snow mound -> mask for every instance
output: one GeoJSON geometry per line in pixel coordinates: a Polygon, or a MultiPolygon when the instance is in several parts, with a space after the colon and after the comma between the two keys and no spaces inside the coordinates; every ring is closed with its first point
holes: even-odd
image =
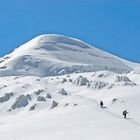
{"type": "Polygon", "coordinates": [[[50,98],[51,99],[52,98],[51,94],[47,93],[49,94],[46,94],[46,98],[50,98]]]}
{"type": "Polygon", "coordinates": [[[5,95],[1,97],[0,98],[0,103],[3,103],[9,100],[13,95],[13,93],[5,93],[5,95]]]}
{"type": "Polygon", "coordinates": [[[37,104],[35,104],[31,106],[29,110],[30,111],[36,110],[35,109],[37,104]]]}
{"type": "Polygon", "coordinates": [[[41,101],[45,102],[46,101],[45,97],[41,96],[38,96],[37,99],[37,101],[41,101]]]}
{"type": "Polygon", "coordinates": [[[92,82],[88,83],[87,87],[92,88],[98,90],[105,88],[112,88],[113,86],[114,85],[103,81],[90,81],[92,82]]]}
{"type": "Polygon", "coordinates": [[[136,86],[136,83],[132,82],[128,77],[124,76],[116,76],[116,78],[115,82],[117,85],[126,86],[136,86]]]}
{"type": "Polygon", "coordinates": [[[41,89],[38,90],[34,92],[35,95],[39,95],[43,92],[45,91],[41,89]]]}
{"type": "Polygon", "coordinates": [[[53,101],[51,106],[50,109],[52,109],[58,106],[58,103],[55,101],[53,101]]]}
{"type": "Polygon", "coordinates": [[[73,82],[75,85],[83,86],[87,85],[88,81],[89,82],[86,77],[80,76],[73,82]]]}
{"type": "Polygon", "coordinates": [[[68,95],[68,94],[63,87],[58,93],[61,95],[68,95]]]}
{"type": "Polygon", "coordinates": [[[121,75],[116,73],[104,71],[94,72],[91,76],[84,76],[86,77],[81,76],[81,75],[76,78],[73,82],[74,85],[81,86],[87,86],[89,88],[97,90],[105,89],[109,89],[114,88],[120,86],[136,86],[137,84],[129,79],[126,75],[128,74],[123,75],[125,74],[123,74],[121,75]]]}
{"type": "Polygon", "coordinates": [[[131,81],[128,77],[124,76],[116,76],[116,78],[115,82],[131,82],[131,81]]]}
{"type": "Polygon", "coordinates": [[[15,110],[16,109],[27,106],[28,104],[29,96],[22,95],[18,97],[15,102],[12,106],[11,108],[15,110]]]}

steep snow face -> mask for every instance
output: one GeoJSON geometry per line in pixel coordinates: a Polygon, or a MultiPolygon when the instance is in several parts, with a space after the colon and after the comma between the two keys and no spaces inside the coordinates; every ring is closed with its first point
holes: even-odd
{"type": "Polygon", "coordinates": [[[122,61],[116,57],[108,53],[93,47],[77,39],[72,38],[61,35],[49,34],[46,35],[42,35],[35,38],[23,45],[18,48],[12,53],[0,59],[0,76],[16,76],[20,75],[31,76],[52,76],[65,74],[77,72],[86,72],[93,71],[106,70],[113,71],[119,73],[128,72],[132,70],[129,66],[122,61]]]}

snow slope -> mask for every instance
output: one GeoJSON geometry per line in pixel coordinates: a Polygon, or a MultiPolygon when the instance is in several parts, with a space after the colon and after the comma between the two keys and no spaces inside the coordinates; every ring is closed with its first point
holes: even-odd
{"type": "Polygon", "coordinates": [[[35,38],[16,49],[14,52],[0,59],[0,76],[8,76],[6,75],[13,76],[24,75],[28,76],[32,75],[33,76],[52,76],[65,74],[77,72],[88,72],[102,70],[106,70],[113,71],[119,73],[128,72],[132,70],[133,70],[133,68],[129,66],[124,62],[120,59],[108,53],[98,49],[80,40],[61,35],[49,34],[45,34],[47,35],[42,35],[35,38]]]}
{"type": "Polygon", "coordinates": [[[139,68],[135,69],[140,65],[129,62],[93,47],[79,40],[60,35],[42,35],[30,41],[16,49],[14,52],[0,59],[0,120],[0,140],[79,140],[140,140],[140,113],[139,109],[140,105],[140,77],[139,68]],[[122,113],[126,108],[129,113],[126,120],[123,118],[122,113]],[[104,103],[104,109],[100,108],[99,103],[102,99],[104,103]]]}
{"type": "Polygon", "coordinates": [[[139,90],[140,92],[140,75],[132,73],[128,74],[118,74],[113,72],[103,71],[98,71],[100,72],[83,73],[60,76],[45,77],[27,76],[20,76],[0,77],[1,84],[0,91],[0,139],[5,140],[40,140],[38,139],[45,140],[47,139],[52,140],[78,140],[76,139],[85,140],[117,140],[121,140],[125,139],[130,140],[140,140],[140,113],[139,109],[140,103],[139,101],[140,97],[139,90]],[[129,113],[127,120],[123,119],[122,112],[124,109],[128,109],[129,113]],[[99,105],[99,100],[103,100],[105,105],[108,108],[101,109],[99,105]],[[100,86],[103,84],[96,84],[100,82],[103,83],[109,82],[112,86],[111,87],[105,86],[100,86]],[[96,82],[95,86],[89,86],[89,84],[96,82]],[[11,94],[10,98],[4,98],[5,96],[11,94]]]}

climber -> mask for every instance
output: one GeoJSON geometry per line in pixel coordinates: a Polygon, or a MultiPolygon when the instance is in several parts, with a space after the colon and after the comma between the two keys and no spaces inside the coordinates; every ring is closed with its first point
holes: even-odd
{"type": "Polygon", "coordinates": [[[124,110],[122,113],[124,117],[125,119],[128,113],[127,110],[124,110]]]}
{"type": "Polygon", "coordinates": [[[102,109],[104,104],[103,101],[100,101],[100,106],[102,109]]]}

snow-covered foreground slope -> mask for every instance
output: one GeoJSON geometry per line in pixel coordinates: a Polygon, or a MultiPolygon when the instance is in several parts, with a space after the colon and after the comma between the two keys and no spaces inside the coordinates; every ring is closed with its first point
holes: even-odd
{"type": "Polygon", "coordinates": [[[113,71],[119,73],[129,72],[130,71],[134,69],[126,63],[121,59],[108,53],[98,49],[84,42],[77,39],[72,38],[61,35],[49,34],[45,35],[42,35],[37,37],[16,49],[14,52],[0,59],[0,76],[8,76],[6,75],[13,76],[23,75],[30,76],[51,76],[60,75],[77,72],[90,72],[102,70],[106,70],[113,71]]]}
{"type": "Polygon", "coordinates": [[[19,76],[1,77],[0,80],[1,84],[0,89],[0,137],[1,140],[47,140],[100,140],[140,140],[140,113],[139,109],[140,105],[140,75],[132,73],[126,74],[119,74],[111,72],[105,71],[98,71],[100,72],[84,73],[74,74],[61,76],[47,77],[42,78],[34,76],[30,76],[24,77],[19,76]],[[122,112],[125,109],[129,110],[129,114],[127,119],[123,119],[122,112]],[[99,105],[99,100],[103,100],[105,105],[108,108],[101,109],[99,105]]]}

